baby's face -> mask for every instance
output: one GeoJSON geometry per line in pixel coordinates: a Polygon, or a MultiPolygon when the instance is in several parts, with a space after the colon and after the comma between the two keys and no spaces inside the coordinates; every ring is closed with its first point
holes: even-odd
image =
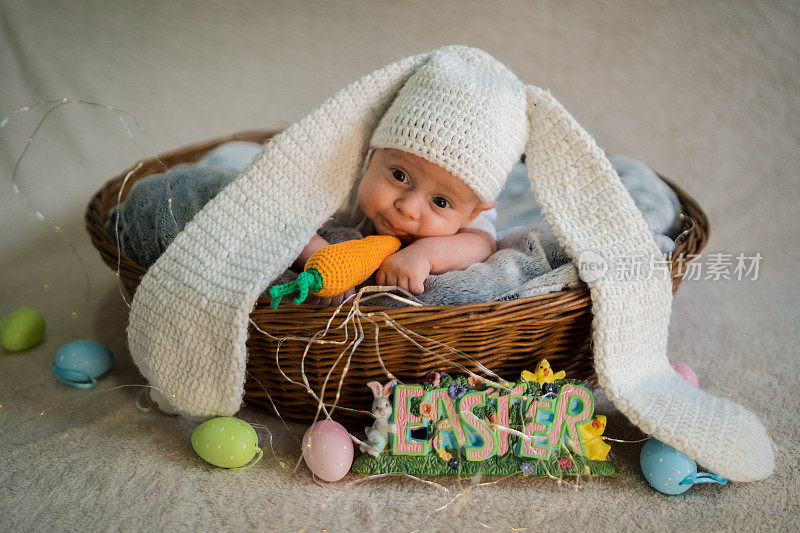
{"type": "Polygon", "coordinates": [[[358,191],[358,206],[373,223],[379,234],[397,236],[404,241],[410,241],[416,238],[453,235],[468,224],[482,211],[493,207],[494,203],[482,203],[470,188],[460,180],[441,167],[413,154],[395,149],[376,149],[360,183],[358,191]]]}

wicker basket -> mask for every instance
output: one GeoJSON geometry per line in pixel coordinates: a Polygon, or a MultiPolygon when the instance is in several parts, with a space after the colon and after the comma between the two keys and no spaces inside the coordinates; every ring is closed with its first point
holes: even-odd
{"type": "MultiPolygon", "coordinates": [[[[382,311],[405,327],[423,336],[448,345],[467,354],[502,377],[515,378],[536,359],[546,357],[555,369],[564,370],[574,379],[593,379],[590,327],[592,316],[588,287],[517,300],[457,306],[390,308],[364,308],[365,311],[382,311]]],[[[304,387],[290,383],[281,374],[276,364],[276,343],[251,326],[247,343],[249,355],[244,399],[251,407],[272,412],[272,401],[285,419],[304,422],[312,421],[318,409],[304,387]]],[[[276,311],[271,310],[268,299],[259,299],[251,315],[252,321],[275,337],[312,335],[326,326],[334,308],[311,305],[283,305],[276,311]]],[[[457,371],[456,367],[420,350],[391,328],[381,327],[379,334],[380,355],[388,371],[404,382],[419,383],[430,370],[457,371]]],[[[365,383],[372,380],[385,381],[387,376],[377,361],[374,328],[364,326],[365,339],[353,354],[337,404],[351,409],[370,410],[372,397],[365,383]]],[[[103,259],[112,269],[117,270],[117,244],[105,229],[105,220],[111,208],[116,205],[118,193],[125,177],[135,166],[111,180],[92,198],[86,213],[87,230],[103,259]]],[[[700,207],[685,193],[665,178],[666,183],[676,192],[683,208],[683,214],[694,222],[692,229],[683,236],[672,256],[673,293],[677,290],[685,270],[685,263],[675,259],[699,253],[708,241],[708,220],[700,207]]],[[[198,160],[207,152],[220,144],[233,140],[264,142],[277,131],[251,131],[190,146],[159,156],[167,167],[198,160]]],[[[318,393],[342,349],[339,345],[314,344],[305,357],[304,368],[310,387],[318,393]]],[[[280,369],[294,381],[301,382],[301,361],[306,342],[284,342],[280,350],[280,369]]],[[[119,262],[119,276],[130,293],[134,292],[145,270],[123,254],[119,262]]],[[[165,170],[158,159],[147,161],[131,175],[123,191],[123,199],[137,179],[165,170]]],[[[333,403],[344,364],[344,357],[330,375],[325,395],[326,402],[333,403]]],[[[369,416],[338,409],[333,417],[346,425],[358,426],[369,421],[369,416]]],[[[332,330],[326,339],[344,340],[344,331],[332,330]]],[[[479,372],[470,362],[449,357],[473,371],[479,372]]],[[[433,351],[436,345],[426,344],[433,351]]]]}

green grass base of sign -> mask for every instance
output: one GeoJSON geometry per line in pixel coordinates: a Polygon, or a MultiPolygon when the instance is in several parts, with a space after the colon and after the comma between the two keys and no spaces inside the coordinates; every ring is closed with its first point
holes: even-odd
{"type": "Polygon", "coordinates": [[[495,456],[483,461],[471,461],[461,460],[455,465],[443,460],[433,450],[425,456],[393,456],[388,450],[384,450],[377,458],[367,454],[362,454],[353,462],[352,471],[357,474],[366,475],[385,473],[404,473],[417,476],[471,476],[478,474],[485,476],[528,476],[537,477],[550,475],[557,476],[604,476],[618,474],[618,468],[609,461],[588,460],[585,456],[563,452],[553,453],[549,459],[519,458],[509,451],[502,457],[495,456]],[[572,463],[563,469],[559,463],[559,459],[569,459],[572,463]],[[529,467],[522,467],[523,463],[528,463],[529,467]],[[523,468],[529,473],[524,473],[523,468]]]}

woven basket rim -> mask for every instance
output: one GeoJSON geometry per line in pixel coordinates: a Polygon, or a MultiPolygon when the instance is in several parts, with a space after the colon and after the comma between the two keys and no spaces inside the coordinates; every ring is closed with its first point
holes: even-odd
{"type": "MultiPolygon", "coordinates": [[[[582,379],[594,379],[591,347],[591,298],[588,286],[583,284],[577,288],[506,301],[483,302],[463,305],[388,307],[362,304],[365,313],[382,313],[413,331],[457,349],[497,372],[516,372],[527,363],[529,356],[547,357],[552,364],[582,379]]],[[[273,130],[250,130],[181,147],[133,165],[105,183],[92,197],[86,209],[85,222],[92,241],[106,264],[118,274],[120,281],[132,295],[146,270],[118,251],[116,241],[105,229],[107,215],[115,205],[123,180],[131,173],[122,196],[123,200],[135,181],[180,163],[198,160],[208,151],[225,142],[236,140],[264,142],[279,131],[273,130]]],[[[275,343],[251,326],[248,335],[247,379],[244,399],[250,407],[271,412],[276,404],[286,420],[309,422],[315,415],[314,406],[307,405],[307,392],[284,381],[274,363],[277,356],[275,343]],[[266,395],[265,384],[279,394],[266,395]]],[[[286,305],[272,311],[269,299],[259,298],[250,314],[251,321],[275,335],[310,335],[322,328],[330,320],[334,307],[308,304],[286,305]]],[[[676,247],[672,259],[673,293],[677,291],[685,272],[684,259],[676,260],[684,252],[698,253],[706,244],[709,232],[708,219],[696,201],[670,180],[658,174],[678,196],[684,212],[695,224],[676,247]]],[[[428,370],[441,368],[441,363],[428,354],[409,353],[407,344],[400,346],[390,330],[381,334],[381,356],[395,375],[421,380],[428,370]]],[[[363,342],[354,355],[354,361],[373,361],[368,367],[350,368],[350,379],[363,379],[362,383],[353,386],[346,382],[340,405],[367,410],[372,399],[364,396],[363,382],[386,377],[375,372],[371,341],[379,341],[376,335],[363,342]]],[[[318,389],[334,360],[323,344],[306,353],[286,344],[283,371],[297,373],[298,369],[289,367],[302,359],[312,387],[318,389]]],[[[336,412],[338,421],[363,429],[363,417],[336,412]]]]}
{"type": "MultiPolygon", "coordinates": [[[[113,246],[115,252],[114,263],[116,263],[116,241],[106,232],[104,223],[98,224],[98,213],[102,214],[101,205],[107,207],[106,216],[116,203],[108,207],[108,189],[120,184],[127,174],[132,173],[121,200],[125,199],[130,188],[135,182],[149,175],[161,172],[156,168],[163,164],[170,168],[177,163],[176,158],[188,153],[195,154],[204,153],[223,143],[235,140],[269,139],[282,130],[248,130],[201,142],[188,144],[144,161],[137,172],[138,164],[131,166],[107,182],[94,194],[87,207],[86,216],[86,224],[94,245],[101,251],[102,244],[113,246]]],[[[430,305],[399,307],[370,305],[366,302],[360,306],[365,309],[390,311],[407,310],[422,312],[441,311],[454,308],[462,309],[466,306],[495,307],[513,307],[521,301],[531,302],[536,301],[545,305],[551,300],[566,296],[580,298],[589,296],[588,286],[583,285],[576,288],[521,298],[515,300],[482,302],[460,305],[430,305]]],[[[660,173],[655,173],[677,194],[684,212],[688,208],[701,215],[693,217],[694,222],[703,230],[704,238],[695,252],[699,252],[704,246],[709,232],[707,218],[698,204],[681,188],[660,173]]],[[[125,267],[140,278],[147,270],[137,264],[120,250],[119,255],[120,268],[125,267]]],[[[266,298],[258,298],[254,309],[280,312],[284,309],[273,311],[270,307],[270,300],[266,298]]],[[[303,309],[331,309],[332,307],[305,303],[294,306],[303,309]]],[[[116,270],[116,264],[108,264],[116,270]]],[[[200,157],[190,157],[190,161],[200,157]]]]}

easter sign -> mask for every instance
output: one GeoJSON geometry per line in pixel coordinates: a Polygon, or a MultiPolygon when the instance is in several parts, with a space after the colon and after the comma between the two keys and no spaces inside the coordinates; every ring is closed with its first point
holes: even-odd
{"type": "Polygon", "coordinates": [[[605,428],[605,416],[594,416],[594,401],[591,391],[577,381],[565,379],[563,372],[553,373],[546,360],[541,360],[534,372],[524,371],[518,381],[495,388],[473,377],[432,372],[421,385],[398,385],[394,386],[390,417],[383,420],[376,414],[375,426],[365,429],[370,442],[361,449],[366,452],[354,461],[352,471],[362,474],[401,472],[414,475],[470,475],[479,473],[492,476],[527,475],[612,475],[617,473],[617,467],[606,460],[610,446],[600,437],[605,428]],[[388,439],[372,438],[379,426],[385,428],[388,439]]]}

